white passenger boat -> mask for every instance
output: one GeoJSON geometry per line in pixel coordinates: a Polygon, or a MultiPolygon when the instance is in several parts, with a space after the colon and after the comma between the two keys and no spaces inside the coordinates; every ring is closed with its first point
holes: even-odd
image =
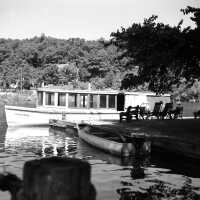
{"type": "Polygon", "coordinates": [[[27,108],[12,106],[6,106],[6,114],[11,117],[17,118],[22,123],[28,122],[33,123],[44,123],[48,124],[50,119],[61,119],[73,122],[79,123],[84,120],[88,121],[109,120],[119,120],[119,112],[123,110],[129,106],[134,106],[144,104],[149,106],[149,109],[153,108],[155,102],[159,101],[163,101],[165,103],[170,101],[170,95],[166,95],[158,96],[153,93],[149,92],[123,92],[115,90],[70,90],[63,87],[44,87],[37,89],[37,99],[36,108],[27,108]]]}

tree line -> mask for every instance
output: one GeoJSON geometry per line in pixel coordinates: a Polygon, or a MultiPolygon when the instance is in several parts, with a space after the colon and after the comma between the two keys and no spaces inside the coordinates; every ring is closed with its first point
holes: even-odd
{"type": "Polygon", "coordinates": [[[176,26],[171,26],[157,21],[159,17],[154,15],[146,19],[145,18],[143,23],[134,23],[128,28],[122,28],[111,34],[111,40],[102,39],[90,41],[78,38],[72,38],[67,40],[48,37],[43,34],[39,37],[21,40],[13,39],[0,39],[0,85],[2,88],[17,87],[21,87],[29,89],[32,86],[38,87],[42,84],[55,84],[53,85],[67,84],[73,87],[86,88],[89,82],[96,89],[110,88],[115,89],[138,90],[150,90],[159,93],[171,92],[184,98],[200,98],[200,84],[199,84],[200,70],[200,8],[194,8],[189,6],[181,11],[186,15],[191,15],[190,19],[196,24],[194,28],[188,27],[184,28],[182,19],[176,26]]]}
{"type": "Polygon", "coordinates": [[[48,37],[43,34],[39,37],[35,37],[30,39],[19,40],[7,39],[0,39],[0,73],[1,87],[6,88],[17,85],[23,84],[23,88],[29,88],[32,86],[40,86],[41,83],[58,85],[59,84],[71,84],[75,86],[84,85],[84,83],[91,82],[97,88],[107,87],[118,88],[119,86],[118,80],[122,78],[122,74],[124,70],[121,61],[116,60],[118,52],[116,46],[111,44],[106,47],[105,46],[106,41],[102,39],[95,41],[88,41],[78,38],[72,38],[67,40],[48,37]]]}

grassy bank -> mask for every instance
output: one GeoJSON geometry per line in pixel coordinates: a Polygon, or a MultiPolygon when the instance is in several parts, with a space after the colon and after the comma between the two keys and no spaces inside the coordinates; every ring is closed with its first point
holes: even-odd
{"type": "Polygon", "coordinates": [[[101,124],[100,127],[101,128],[122,134],[133,133],[135,134],[140,133],[148,134],[151,139],[153,149],[158,148],[163,151],[172,153],[171,155],[175,154],[191,158],[200,159],[200,128],[199,123],[200,125],[200,119],[196,119],[170,120],[160,120],[154,119],[152,120],[133,120],[129,123],[125,122],[121,123],[114,121],[109,124],[101,124]]]}
{"type": "Polygon", "coordinates": [[[116,125],[119,126],[126,130],[142,133],[146,133],[152,135],[159,136],[159,135],[172,137],[175,138],[182,140],[186,140],[192,142],[199,143],[200,145],[200,128],[199,123],[200,125],[200,121],[199,119],[195,120],[194,119],[174,120],[160,120],[154,119],[152,120],[141,120],[137,121],[133,119],[131,123],[128,123],[124,122],[119,125],[120,124],[116,125]]]}
{"type": "Polygon", "coordinates": [[[153,119],[151,120],[133,120],[129,123],[125,122],[120,123],[117,121],[113,121],[112,123],[108,124],[103,124],[100,126],[106,128],[104,129],[109,129],[117,132],[126,133],[124,132],[131,133],[143,133],[147,134],[151,136],[163,136],[186,141],[200,144],[200,119],[188,119],[168,120],[169,119],[161,120],[153,119]]]}

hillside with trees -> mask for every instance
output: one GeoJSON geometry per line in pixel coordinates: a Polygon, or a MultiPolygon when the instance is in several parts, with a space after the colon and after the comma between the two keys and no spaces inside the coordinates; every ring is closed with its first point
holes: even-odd
{"type": "Polygon", "coordinates": [[[47,84],[66,84],[70,83],[78,85],[82,82],[91,82],[98,88],[107,87],[118,88],[120,83],[117,80],[121,79],[122,72],[124,72],[123,61],[119,61],[116,59],[118,54],[117,47],[113,45],[104,46],[108,41],[103,40],[93,41],[85,41],[84,39],[76,38],[69,39],[67,40],[48,37],[43,34],[39,37],[35,37],[30,39],[20,40],[4,39],[0,39],[0,73],[1,87],[8,88],[16,84],[20,85],[22,81],[21,80],[23,77],[23,88],[27,89],[31,86],[38,86],[42,83],[47,84]]]}
{"type": "Polygon", "coordinates": [[[46,36],[43,34],[39,37],[21,40],[15,39],[0,39],[0,87],[4,89],[11,88],[21,88],[30,89],[30,87],[38,87],[44,84],[63,85],[71,85],[72,88],[86,88],[90,82],[92,87],[96,89],[110,88],[115,89],[138,90],[150,90],[160,94],[161,93],[170,92],[186,100],[191,98],[200,99],[200,81],[199,83],[200,72],[200,8],[188,7],[180,11],[186,15],[190,15],[192,21],[197,25],[193,28],[190,27],[182,28],[183,20],[176,26],[171,26],[157,21],[158,17],[154,15],[144,20],[144,23],[133,23],[129,28],[122,28],[111,34],[111,39],[108,41],[101,39],[93,41],[88,41],[80,38],[58,39],[46,36]]]}

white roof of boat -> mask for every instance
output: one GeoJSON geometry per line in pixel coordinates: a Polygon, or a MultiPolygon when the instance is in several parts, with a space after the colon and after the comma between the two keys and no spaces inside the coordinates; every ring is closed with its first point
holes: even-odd
{"type": "MultiPolygon", "coordinates": [[[[108,89],[102,90],[91,90],[75,89],[70,89],[63,86],[64,87],[60,86],[62,87],[50,86],[52,87],[42,87],[37,89],[37,91],[54,92],[60,92],[73,93],[92,94],[115,94],[124,93],[126,95],[140,95],[155,96],[159,96],[152,92],[146,91],[140,92],[142,91],[124,91],[108,89]]],[[[170,96],[170,94],[164,94],[161,96],[170,96]]]]}
{"type": "Polygon", "coordinates": [[[103,94],[117,94],[120,92],[116,90],[90,90],[76,89],[72,89],[60,88],[44,87],[42,88],[38,88],[37,91],[55,92],[59,92],[74,93],[81,93],[86,94],[84,93],[88,94],[86,93],[103,94]]]}

